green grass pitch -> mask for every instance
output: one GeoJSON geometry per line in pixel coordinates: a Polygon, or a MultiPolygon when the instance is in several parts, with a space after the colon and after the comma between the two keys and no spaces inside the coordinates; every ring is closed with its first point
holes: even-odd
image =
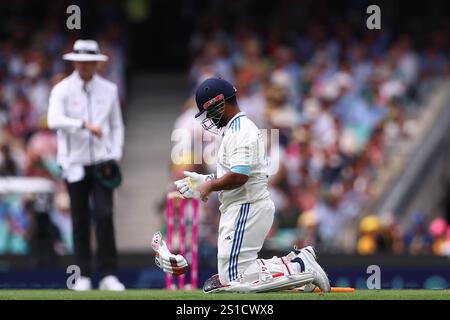
{"type": "Polygon", "coordinates": [[[189,291],[147,290],[143,289],[141,290],[127,290],[124,292],[108,292],[95,290],[87,292],[75,292],[67,290],[0,290],[0,300],[109,300],[403,300],[407,299],[420,300],[450,300],[450,290],[357,290],[352,293],[333,293],[323,294],[317,293],[285,292],[250,294],[223,293],[219,294],[205,294],[200,291],[189,291]]]}

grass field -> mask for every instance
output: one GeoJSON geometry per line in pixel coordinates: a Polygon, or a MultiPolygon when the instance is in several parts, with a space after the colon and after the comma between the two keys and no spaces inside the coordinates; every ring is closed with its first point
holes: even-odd
{"type": "Polygon", "coordinates": [[[450,290],[357,290],[352,293],[331,293],[327,294],[313,293],[286,292],[251,294],[205,294],[200,291],[177,291],[155,290],[128,290],[124,292],[108,292],[95,290],[88,292],[75,292],[67,290],[0,290],[0,300],[98,300],[403,300],[407,299],[420,300],[450,300],[450,290]]]}

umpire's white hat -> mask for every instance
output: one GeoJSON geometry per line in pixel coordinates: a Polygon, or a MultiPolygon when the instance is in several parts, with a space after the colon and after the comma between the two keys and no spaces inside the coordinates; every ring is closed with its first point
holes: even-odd
{"type": "Polygon", "coordinates": [[[74,44],[73,48],[73,52],[68,53],[63,55],[63,60],[74,61],[107,61],[108,57],[100,53],[99,46],[97,42],[93,40],[77,40],[74,44]]]}

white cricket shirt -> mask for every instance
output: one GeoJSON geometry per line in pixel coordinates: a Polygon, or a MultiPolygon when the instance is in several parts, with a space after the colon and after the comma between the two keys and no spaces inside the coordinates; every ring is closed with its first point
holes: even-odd
{"type": "Polygon", "coordinates": [[[220,209],[223,214],[230,205],[237,205],[245,203],[250,203],[269,198],[269,193],[267,187],[268,183],[266,151],[263,136],[255,124],[246,116],[244,112],[240,112],[230,120],[224,130],[222,140],[218,151],[217,178],[221,177],[234,168],[234,172],[244,169],[249,176],[248,181],[241,187],[231,190],[219,191],[219,199],[222,205],[220,209]]]}

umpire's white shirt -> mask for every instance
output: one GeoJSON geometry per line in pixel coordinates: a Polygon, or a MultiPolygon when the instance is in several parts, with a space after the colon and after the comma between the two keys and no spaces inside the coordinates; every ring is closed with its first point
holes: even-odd
{"type": "Polygon", "coordinates": [[[217,175],[218,179],[229,171],[240,172],[233,169],[246,168],[249,179],[243,186],[232,190],[222,191],[218,194],[221,204],[220,212],[225,212],[228,207],[245,203],[252,203],[264,199],[268,199],[270,195],[267,188],[268,181],[267,168],[267,163],[264,140],[260,131],[256,125],[246,116],[244,112],[240,112],[231,119],[227,125],[223,133],[223,138],[218,152],[217,175]]]}
{"type": "Polygon", "coordinates": [[[96,74],[87,84],[82,80],[77,70],[56,85],[52,89],[49,100],[48,119],[48,126],[52,129],[57,129],[57,139],[58,144],[57,161],[65,170],[82,165],[88,165],[111,159],[120,160],[122,155],[124,136],[124,131],[117,86],[111,82],[96,74]],[[102,138],[97,138],[86,129],[82,129],[83,122],[89,122],[101,127],[103,134],[102,138]]]}

